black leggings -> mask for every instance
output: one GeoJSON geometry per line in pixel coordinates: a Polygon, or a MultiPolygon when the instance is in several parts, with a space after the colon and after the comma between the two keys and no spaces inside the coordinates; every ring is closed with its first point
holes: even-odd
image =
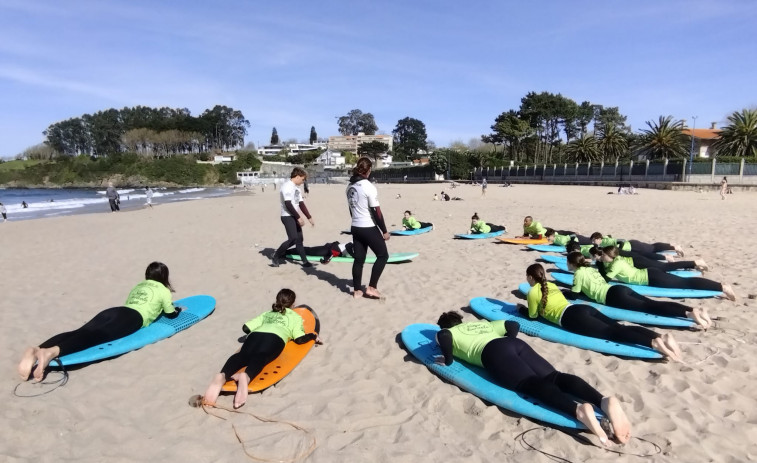
{"type": "Polygon", "coordinates": [[[254,379],[262,370],[265,366],[277,358],[283,350],[286,344],[278,335],[272,333],[260,332],[251,332],[247,337],[239,352],[232,355],[228,358],[221,370],[227,381],[241,368],[246,367],[246,372],[250,379],[254,379]]]}
{"type": "Polygon", "coordinates": [[[119,211],[120,211],[120,208],[117,199],[109,199],[109,204],[112,212],[119,211]]]}
{"type": "Polygon", "coordinates": [[[489,234],[490,233],[491,233],[504,230],[507,229],[503,226],[495,225],[490,223],[486,223],[490,228],[489,234]]]}
{"type": "Polygon", "coordinates": [[[633,253],[632,257],[633,261],[633,266],[640,269],[651,268],[655,268],[667,272],[667,271],[693,268],[697,267],[694,261],[688,261],[666,262],[651,259],[639,254],[633,253]]]}
{"type": "Polygon", "coordinates": [[[690,307],[673,301],[664,301],[654,300],[637,293],[627,286],[621,285],[612,285],[608,291],[606,297],[606,305],[629,310],[643,312],[661,316],[672,317],[686,317],[686,313],[694,309],[690,307]]]}
{"type": "Polygon", "coordinates": [[[274,258],[282,259],[286,254],[288,248],[294,244],[301,258],[303,263],[307,262],[306,254],[303,243],[303,235],[302,228],[294,217],[290,216],[282,216],[281,221],[285,227],[287,238],[274,253],[274,258]]]}
{"type": "Polygon", "coordinates": [[[642,242],[637,240],[628,240],[631,246],[631,250],[639,252],[648,253],[657,253],[662,251],[673,250],[675,249],[671,244],[667,243],[662,243],[660,242],[651,244],[642,242]]]}
{"type": "Polygon", "coordinates": [[[39,345],[40,348],[49,348],[59,346],[61,356],[81,351],[94,346],[118,339],[134,333],[142,327],[143,323],[142,315],[137,311],[128,307],[121,306],[105,309],[77,330],[58,334],[39,345]]]}
{"type": "Polygon", "coordinates": [[[574,232],[566,230],[556,230],[555,233],[560,235],[575,236],[574,242],[575,241],[580,245],[587,245],[592,244],[590,237],[578,234],[574,232]]]}
{"type": "Polygon", "coordinates": [[[372,250],[376,256],[376,260],[373,265],[369,285],[370,287],[377,288],[378,281],[383,271],[388,259],[388,252],[385,241],[378,227],[359,227],[351,226],[351,232],[353,237],[354,255],[354,260],[352,268],[353,284],[355,291],[362,290],[362,278],[363,268],[368,248],[372,250]]]}
{"type": "MultiPolygon", "coordinates": [[[[331,250],[332,249],[330,245],[322,245],[324,246],[304,247],[304,250],[307,256],[327,257],[332,255],[331,250]]],[[[298,252],[297,248],[295,247],[287,249],[286,254],[288,255],[292,255],[298,252]]]]}
{"type": "Polygon", "coordinates": [[[699,277],[691,278],[685,278],[670,274],[655,268],[647,269],[649,282],[649,286],[668,288],[695,289],[717,291],[723,291],[722,284],[708,279],[699,277]]]}
{"type": "Polygon", "coordinates": [[[482,363],[484,367],[497,383],[509,389],[526,394],[541,401],[547,405],[573,417],[576,415],[576,398],[601,408],[602,395],[585,381],[577,376],[559,372],[522,340],[512,337],[504,337],[492,340],[487,344],[482,353],[482,363]]]}
{"type": "Polygon", "coordinates": [[[419,222],[420,226],[419,228],[427,228],[433,226],[433,224],[432,223],[424,222],[419,222]]]}
{"type": "Polygon", "coordinates": [[[568,331],[586,336],[598,338],[620,343],[635,344],[651,347],[651,342],[660,336],[653,331],[639,326],[625,326],[606,316],[593,307],[587,305],[580,304],[568,306],[563,314],[560,325],[568,331]]]}

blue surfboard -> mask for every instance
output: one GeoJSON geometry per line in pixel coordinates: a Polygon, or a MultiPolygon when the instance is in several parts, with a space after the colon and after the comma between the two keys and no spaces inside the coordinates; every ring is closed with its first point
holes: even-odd
{"type": "MultiPolygon", "coordinates": [[[[693,320],[683,317],[668,317],[655,315],[643,312],[618,308],[605,305],[585,299],[578,299],[573,303],[591,305],[608,317],[620,321],[625,321],[640,324],[669,327],[693,327],[697,325],[693,320]]],[[[520,284],[518,288],[521,293],[526,297],[531,287],[529,284],[524,282],[520,284]]]]}
{"type": "Polygon", "coordinates": [[[506,230],[502,230],[494,232],[475,234],[458,234],[454,235],[455,238],[462,239],[481,239],[492,238],[504,234],[506,230]]]}
{"type": "Polygon", "coordinates": [[[567,256],[563,255],[545,254],[542,255],[538,257],[545,261],[550,263],[567,262],[567,256]]]}
{"type": "Polygon", "coordinates": [[[417,229],[409,230],[394,230],[389,233],[392,235],[399,236],[403,236],[416,235],[426,233],[432,231],[434,227],[428,226],[430,227],[425,227],[417,229]]]}
{"type": "Polygon", "coordinates": [[[477,314],[489,320],[510,320],[517,321],[520,325],[520,331],[528,335],[539,337],[545,340],[603,353],[620,356],[650,359],[663,358],[660,353],[648,347],[643,346],[618,343],[602,339],[585,336],[569,332],[556,325],[543,322],[539,320],[532,320],[520,315],[516,305],[490,298],[478,297],[470,300],[470,307],[477,314]]]}
{"type": "MultiPolygon", "coordinates": [[[[676,270],[670,271],[668,273],[681,277],[685,278],[698,277],[702,275],[702,273],[698,271],[694,270],[676,270]]],[[[554,265],[559,269],[566,272],[573,273],[568,267],[567,260],[563,261],[554,262],[554,265]]]]}
{"type": "MultiPolygon", "coordinates": [[[[611,282],[610,285],[622,284],[629,287],[639,294],[652,297],[685,298],[707,298],[721,296],[724,294],[718,291],[674,288],[666,288],[638,285],[633,285],[616,282],[611,282]]],[[[563,284],[573,286],[573,274],[558,272],[552,272],[551,275],[555,280],[563,284]]]]}
{"type": "Polygon", "coordinates": [[[401,334],[402,342],[407,350],[434,373],[455,385],[489,402],[521,415],[558,426],[575,429],[585,429],[584,425],[572,417],[539,404],[536,400],[524,395],[502,387],[496,384],[484,369],[462,361],[456,360],[449,366],[434,363],[434,356],[442,354],[435,340],[436,333],[440,330],[438,326],[429,324],[413,324],[406,327],[401,334]]]}
{"type": "MultiPolygon", "coordinates": [[[[61,365],[66,366],[92,362],[120,355],[156,342],[169,337],[197,323],[209,315],[214,310],[216,302],[213,297],[206,295],[199,295],[185,298],[175,301],[174,305],[186,308],[175,318],[171,319],[161,316],[148,326],[140,329],[132,334],[116,340],[60,357],[61,365]]],[[[50,366],[57,366],[55,361],[50,366]]]]}

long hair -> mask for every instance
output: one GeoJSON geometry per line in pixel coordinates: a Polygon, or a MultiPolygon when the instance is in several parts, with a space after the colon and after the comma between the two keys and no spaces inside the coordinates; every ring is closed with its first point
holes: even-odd
{"type": "Polygon", "coordinates": [[[169,280],[169,269],[164,263],[155,261],[149,264],[145,272],[145,279],[159,282],[172,292],[175,292],[169,280]]]}
{"type": "Polygon", "coordinates": [[[272,304],[272,310],[279,313],[284,313],[286,309],[291,307],[294,303],[296,299],[296,294],[291,290],[286,288],[282,288],[278,293],[276,297],[276,302],[272,304]]]}
{"type": "Polygon", "coordinates": [[[530,276],[541,286],[542,296],[540,303],[543,310],[546,306],[548,298],[548,291],[546,275],[544,268],[541,264],[536,263],[529,266],[526,272],[528,276],[530,276]]]}
{"type": "Polygon", "coordinates": [[[354,169],[353,170],[353,174],[358,176],[367,177],[369,172],[372,167],[372,161],[367,157],[362,157],[358,159],[358,160],[354,169]]]}
{"type": "Polygon", "coordinates": [[[607,246],[603,248],[602,247],[602,252],[609,257],[613,259],[615,259],[619,254],[619,250],[617,246],[607,246]]]}
{"type": "Polygon", "coordinates": [[[462,316],[456,311],[449,311],[442,314],[439,318],[437,322],[438,326],[443,329],[447,329],[453,327],[462,323],[462,316]]]}
{"type": "Polygon", "coordinates": [[[587,259],[579,252],[571,252],[567,257],[567,262],[572,265],[576,267],[590,267],[591,263],[587,261],[587,259]]]}

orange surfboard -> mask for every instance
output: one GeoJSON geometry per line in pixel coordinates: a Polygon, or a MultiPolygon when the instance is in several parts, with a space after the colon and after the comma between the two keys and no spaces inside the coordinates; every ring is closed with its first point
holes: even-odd
{"type": "Polygon", "coordinates": [[[530,245],[534,245],[547,244],[550,242],[545,238],[540,239],[522,238],[509,238],[497,237],[497,239],[503,242],[511,244],[530,245]]]}
{"type": "MultiPolygon", "coordinates": [[[[265,366],[263,370],[255,377],[251,379],[248,389],[251,392],[260,392],[277,383],[290,373],[308,353],[314,345],[314,341],[299,345],[290,340],[280,355],[272,362],[265,366]]],[[[304,331],[307,333],[320,333],[320,323],[318,318],[313,309],[306,305],[302,305],[292,309],[303,318],[304,324],[304,331]]],[[[228,392],[236,392],[237,388],[237,384],[234,380],[230,380],[223,386],[222,390],[228,392]]]]}

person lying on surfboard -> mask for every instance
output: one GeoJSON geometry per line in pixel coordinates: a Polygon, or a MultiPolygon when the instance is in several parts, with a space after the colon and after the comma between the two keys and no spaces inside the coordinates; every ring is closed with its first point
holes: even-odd
{"type": "Polygon", "coordinates": [[[528,395],[569,416],[574,416],[599,438],[603,445],[607,444],[608,436],[597,419],[592,404],[602,410],[612,425],[615,439],[620,443],[629,442],[631,435],[631,426],[618,400],[612,396],[604,396],[580,377],[558,371],[546,360],[538,354],[525,342],[517,338],[519,324],[514,321],[487,321],[463,322],[461,314],[455,311],[442,313],[437,323],[441,329],[435,336],[443,354],[435,357],[435,363],[449,366],[457,358],[484,368],[498,385],[528,395]]]}
{"type": "Polygon", "coordinates": [[[501,225],[495,225],[484,221],[480,219],[477,213],[474,213],[471,219],[470,233],[475,234],[483,234],[500,231],[506,231],[506,227],[501,225]]]}
{"type": "Polygon", "coordinates": [[[599,259],[606,266],[600,266],[600,271],[607,281],[614,279],[623,283],[629,284],[667,288],[690,289],[717,291],[722,291],[731,302],[736,300],[735,293],[730,285],[699,277],[686,278],[671,274],[657,268],[649,268],[639,269],[630,264],[624,257],[605,251],[615,246],[603,247],[603,253],[599,259]]]}
{"type": "Polygon", "coordinates": [[[57,334],[38,346],[28,348],[24,353],[18,367],[19,376],[25,381],[29,379],[33,369],[33,379],[38,382],[44,378],[45,370],[54,358],[78,352],[100,344],[122,338],[148,326],[162,314],[169,318],[176,318],[181,309],[173,306],[171,294],[173,290],[169,280],[169,268],[161,262],[151,262],[145,272],[145,279],[132,289],[123,306],[113,307],[102,311],[77,330],[57,334]]]}
{"type": "Polygon", "coordinates": [[[317,344],[323,344],[317,333],[304,333],[303,318],[291,309],[295,304],[296,295],[292,290],[285,288],[279,291],[270,311],[264,313],[245,323],[241,329],[248,334],[240,350],[229,357],[218,374],[214,376],[204,395],[199,397],[199,405],[214,406],[224,384],[231,379],[237,381],[237,391],[234,398],[234,408],[238,409],[246,403],[250,378],[256,376],[268,364],[279,356],[290,339],[297,344],[303,344],[312,340],[317,344]],[[245,367],[245,371],[237,372],[245,367]]]}
{"type": "MultiPolygon", "coordinates": [[[[598,259],[604,254],[611,258],[610,262],[602,262],[605,269],[609,268],[611,262],[616,258],[620,258],[625,260],[632,266],[639,269],[655,268],[665,272],[677,270],[694,268],[701,271],[705,271],[709,268],[707,264],[704,260],[685,261],[671,261],[663,262],[639,252],[633,251],[624,251],[616,246],[609,246],[602,248],[597,248],[589,252],[596,253],[598,259]]],[[[654,254],[656,257],[660,254],[654,254]]]]}
{"type": "Polygon", "coordinates": [[[585,336],[608,340],[614,342],[647,346],[659,352],[673,361],[681,361],[681,352],[679,346],[670,334],[661,335],[645,327],[623,325],[599,312],[596,308],[586,304],[570,304],[557,286],[553,283],[547,281],[543,266],[537,263],[529,266],[526,271],[527,282],[531,287],[527,295],[528,307],[519,304],[518,309],[522,316],[534,319],[541,317],[551,323],[561,327],[567,331],[585,336]]]}
{"type": "Polygon", "coordinates": [[[658,242],[656,243],[646,243],[636,240],[628,240],[616,239],[609,235],[604,236],[599,232],[594,232],[590,237],[592,243],[600,247],[613,246],[618,246],[621,250],[642,252],[647,254],[658,253],[665,251],[675,251],[680,257],[684,257],[684,252],[681,246],[674,244],[658,242]]]}
{"type": "Polygon", "coordinates": [[[404,217],[402,221],[403,229],[406,230],[418,230],[416,229],[431,227],[433,230],[433,224],[426,222],[421,222],[414,218],[410,210],[406,210],[404,213],[404,217]]]}
{"type": "MultiPolygon", "coordinates": [[[[320,256],[321,258],[320,262],[326,264],[334,257],[354,257],[354,247],[352,242],[342,243],[335,241],[336,242],[327,243],[323,246],[305,247],[305,252],[307,256],[320,256]]],[[[296,248],[294,247],[288,249],[286,255],[297,255],[296,248]]]]}
{"type": "Polygon", "coordinates": [[[636,311],[667,317],[685,317],[693,320],[704,329],[708,329],[712,321],[705,307],[695,308],[676,302],[651,299],[635,292],[632,288],[622,285],[610,285],[596,268],[579,252],[571,252],[567,258],[568,269],[574,272],[574,283],[570,291],[566,291],[564,295],[569,299],[576,299],[575,294],[582,293],[590,299],[607,306],[636,311]]]}

